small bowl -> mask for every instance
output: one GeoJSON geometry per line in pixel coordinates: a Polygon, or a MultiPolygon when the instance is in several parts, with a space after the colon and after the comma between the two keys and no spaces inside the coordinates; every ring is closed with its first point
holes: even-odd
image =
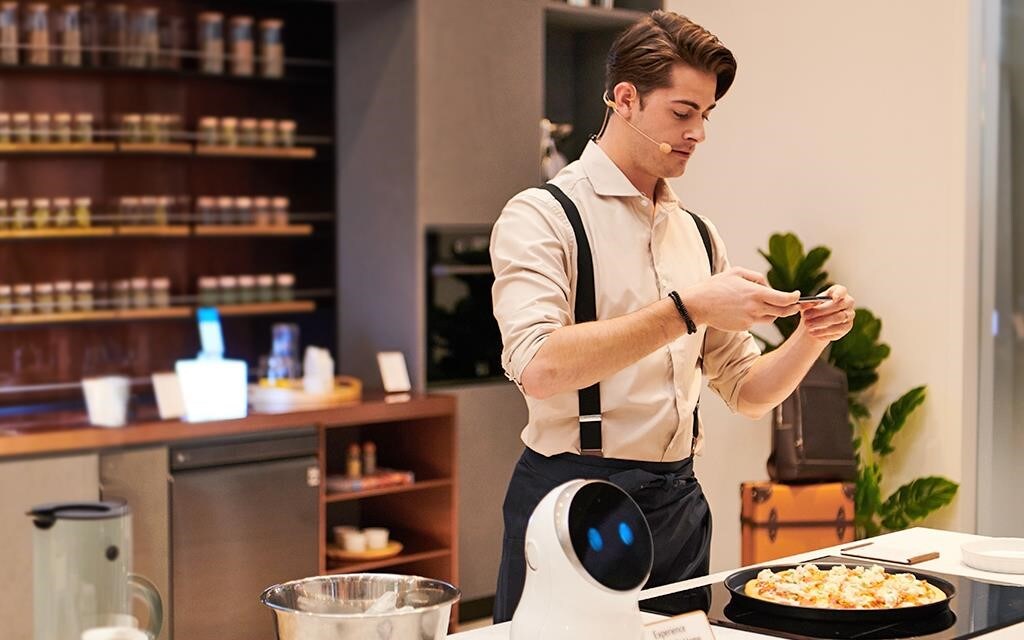
{"type": "Polygon", "coordinates": [[[333,540],[338,547],[344,548],[344,537],[346,533],[352,533],[360,531],[357,527],[346,525],[341,525],[332,527],[333,540]]]}
{"type": "Polygon", "coordinates": [[[386,528],[373,527],[364,529],[363,532],[366,537],[366,545],[368,550],[377,550],[386,548],[389,540],[389,530],[386,528]]]}
{"type": "Polygon", "coordinates": [[[991,538],[966,543],[961,546],[963,563],[978,570],[1010,574],[1024,574],[1024,538],[991,538]]]}

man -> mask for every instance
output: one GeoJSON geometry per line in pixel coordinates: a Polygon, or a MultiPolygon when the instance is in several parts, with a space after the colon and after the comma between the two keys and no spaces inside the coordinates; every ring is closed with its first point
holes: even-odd
{"type": "Polygon", "coordinates": [[[525,575],[524,540],[527,521],[540,499],[557,485],[574,478],[606,478],[628,491],[646,514],[654,539],[654,565],[648,587],[707,574],[711,528],[709,508],[692,471],[692,456],[699,452],[703,437],[697,408],[702,376],[733,411],[757,419],[789,395],[830,341],[843,337],[852,326],[854,302],[842,285],[829,288],[825,303],[799,303],[799,292],[774,291],[760,273],[729,265],[724,244],[711,223],[684,210],[665,179],[681,176],[704,136],[707,118],[735,78],[736,60],[718,39],[700,26],[672,12],[655,11],[624,32],[611,47],[606,68],[606,120],[601,135],[543,189],[527,189],[509,201],[495,225],[491,242],[494,311],[503,337],[503,366],[525,395],[530,419],[522,435],[526,448],[514,472],[504,504],[505,538],[495,605],[495,622],[510,620],[521,594],[525,575]],[[781,348],[762,356],[747,330],[753,325],[800,312],[801,326],[781,348]]]}

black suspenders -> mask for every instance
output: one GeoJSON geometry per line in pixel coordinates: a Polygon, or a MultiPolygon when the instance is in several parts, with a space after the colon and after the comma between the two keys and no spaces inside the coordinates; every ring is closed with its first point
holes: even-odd
{"type": "MultiPolygon", "coordinates": [[[[578,323],[596,320],[596,308],[595,285],[592,254],[578,209],[560,188],[550,183],[541,186],[559,202],[573,229],[577,244],[577,286],[573,320],[578,323]]],[[[603,456],[603,448],[601,426],[601,408],[599,382],[579,391],[580,450],[582,455],[603,456]]],[[[714,271],[713,251],[708,227],[701,218],[691,212],[686,212],[691,215],[699,231],[707,253],[712,275],[714,271]]],[[[695,446],[699,431],[699,399],[693,414],[693,441],[695,446]]]]}

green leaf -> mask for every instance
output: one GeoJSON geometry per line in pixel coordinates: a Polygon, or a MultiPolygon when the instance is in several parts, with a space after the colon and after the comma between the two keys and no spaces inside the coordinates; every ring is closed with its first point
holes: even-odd
{"type": "Polygon", "coordinates": [[[769,240],[768,260],[776,274],[776,283],[772,286],[778,289],[788,291],[794,290],[793,285],[797,271],[804,256],[802,243],[793,233],[773,234],[769,240]]]}
{"type": "Polygon", "coordinates": [[[868,309],[856,309],[853,327],[847,335],[832,344],[828,357],[829,362],[846,372],[850,394],[862,391],[876,382],[878,378],[877,367],[890,355],[890,347],[878,341],[881,330],[881,322],[868,309]]]}
{"type": "Polygon", "coordinates": [[[855,419],[864,420],[870,418],[870,411],[866,405],[858,401],[851,398],[848,403],[850,415],[855,419]]]}
{"type": "Polygon", "coordinates": [[[900,487],[880,506],[879,513],[883,527],[892,530],[902,530],[915,521],[923,518],[930,513],[950,503],[958,491],[958,484],[939,476],[929,476],[917,479],[900,487]]]}
{"type": "Polygon", "coordinates": [[[926,386],[920,386],[912,389],[888,406],[875,432],[872,444],[873,451],[881,456],[888,455],[894,451],[891,442],[895,435],[902,429],[911,413],[924,402],[926,395],[926,386]]]}
{"type": "Polygon", "coordinates": [[[827,273],[821,272],[821,269],[831,253],[830,249],[823,247],[816,247],[809,252],[803,259],[797,268],[794,283],[803,295],[811,295],[816,292],[813,288],[818,283],[827,278],[827,273]]]}
{"type": "Polygon", "coordinates": [[[873,520],[877,513],[882,502],[880,485],[882,476],[878,463],[874,463],[861,466],[858,470],[855,489],[855,519],[857,524],[866,526],[867,522],[873,520]]]}

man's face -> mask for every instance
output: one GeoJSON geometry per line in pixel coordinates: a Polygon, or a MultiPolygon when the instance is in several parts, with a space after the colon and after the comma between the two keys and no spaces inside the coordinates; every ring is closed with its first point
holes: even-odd
{"type": "Polygon", "coordinates": [[[682,176],[689,160],[699,143],[704,141],[706,120],[715,105],[716,75],[682,64],[678,64],[673,67],[670,77],[671,83],[669,87],[653,90],[644,97],[642,109],[633,111],[631,122],[658,142],[667,142],[672,146],[672,153],[662,154],[657,145],[641,138],[633,145],[635,162],[648,174],[663,178],[682,176]]]}

